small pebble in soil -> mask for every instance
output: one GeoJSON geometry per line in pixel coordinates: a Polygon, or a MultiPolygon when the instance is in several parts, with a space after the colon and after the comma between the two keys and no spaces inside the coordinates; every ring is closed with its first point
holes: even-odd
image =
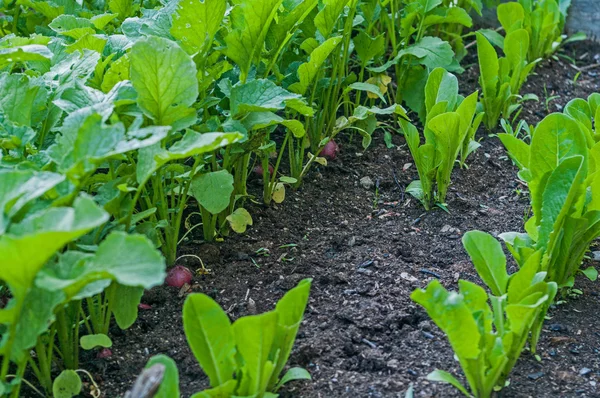
{"type": "Polygon", "coordinates": [[[544,376],[544,372],[537,372],[535,373],[529,374],[528,377],[529,379],[534,380],[534,381],[539,379],[544,376]]]}
{"type": "Polygon", "coordinates": [[[549,325],[549,329],[552,331],[557,332],[566,332],[569,330],[564,325],[556,323],[557,324],[553,324],[549,325]]]}
{"type": "Polygon", "coordinates": [[[407,372],[409,374],[412,376],[417,376],[418,374],[417,372],[411,369],[408,369],[407,372]]]}
{"type": "Polygon", "coordinates": [[[579,373],[581,376],[585,376],[591,373],[593,371],[589,368],[586,367],[582,368],[579,372],[579,373]]]}
{"type": "Polygon", "coordinates": [[[423,336],[428,339],[433,339],[434,337],[434,335],[428,332],[424,331],[422,331],[423,336]]]}
{"type": "Polygon", "coordinates": [[[373,181],[370,177],[367,176],[360,179],[360,183],[363,188],[367,190],[371,190],[374,186],[375,185],[373,181]]]}
{"type": "Polygon", "coordinates": [[[359,265],[359,268],[365,268],[370,266],[373,265],[374,261],[375,260],[370,259],[363,262],[359,265]]]}

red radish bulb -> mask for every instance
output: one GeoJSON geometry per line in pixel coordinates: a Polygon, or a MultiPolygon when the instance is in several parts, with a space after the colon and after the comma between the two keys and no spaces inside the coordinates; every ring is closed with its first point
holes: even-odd
{"type": "Polygon", "coordinates": [[[108,348],[104,348],[97,353],[97,358],[101,359],[105,359],[110,357],[113,355],[112,351],[108,348]]]}
{"type": "Polygon", "coordinates": [[[322,156],[329,160],[334,160],[339,152],[339,147],[335,141],[331,140],[327,142],[327,143],[323,148],[320,154],[322,156]]]}
{"type": "Polygon", "coordinates": [[[187,283],[187,284],[191,283],[193,276],[192,272],[187,268],[183,266],[175,266],[169,271],[165,280],[166,284],[169,286],[180,288],[187,283]]]}
{"type": "MultiPolygon", "coordinates": [[[[264,172],[262,165],[256,165],[258,166],[254,167],[253,171],[257,176],[262,177],[264,172]]],[[[269,173],[272,175],[274,171],[274,170],[273,166],[269,164],[269,173]]]]}

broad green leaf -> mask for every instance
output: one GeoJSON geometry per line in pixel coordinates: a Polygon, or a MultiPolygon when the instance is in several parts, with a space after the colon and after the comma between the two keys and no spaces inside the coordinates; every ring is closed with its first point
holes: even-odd
{"type": "Polygon", "coordinates": [[[220,171],[198,174],[192,179],[191,186],[191,190],[192,194],[199,204],[212,214],[218,214],[227,208],[230,203],[234,180],[233,176],[226,170],[220,170],[220,171]]]}
{"type": "Polygon", "coordinates": [[[234,356],[236,352],[233,328],[227,315],[213,299],[203,294],[192,294],[187,297],[183,307],[183,322],[185,334],[191,349],[203,370],[209,376],[211,387],[218,387],[233,379],[235,364],[234,356]]]}
{"type": "Polygon", "coordinates": [[[129,0],[108,0],[108,7],[113,13],[118,14],[118,18],[121,20],[124,20],[132,15],[135,9],[135,3],[129,0]]]}
{"type": "MultiPolygon", "coordinates": [[[[583,133],[578,123],[567,115],[555,113],[548,116],[541,121],[537,126],[534,132],[530,148],[530,161],[529,168],[532,174],[534,183],[540,181],[544,175],[553,171],[565,159],[577,155],[581,155],[587,158],[587,144],[583,133]]],[[[534,208],[534,214],[538,208],[534,208]]]]}
{"type": "Polygon", "coordinates": [[[471,259],[479,275],[495,296],[501,296],[506,293],[509,279],[506,269],[506,259],[499,241],[489,234],[479,231],[469,231],[462,237],[463,244],[471,259]]]}
{"type": "Polygon", "coordinates": [[[76,199],[72,208],[62,207],[50,208],[34,214],[26,218],[20,223],[11,227],[8,232],[0,237],[0,250],[3,254],[0,258],[0,267],[3,271],[0,278],[8,283],[16,297],[15,291],[31,287],[38,272],[53,254],[70,241],[74,240],[108,220],[108,215],[94,203],[92,199],[85,197],[81,197],[76,199]],[[35,247],[35,252],[29,249],[35,247]]]}
{"type": "MultiPolygon", "coordinates": [[[[116,285],[116,291],[113,304],[113,313],[116,322],[120,329],[125,330],[132,326],[138,317],[138,307],[141,301],[141,299],[144,293],[144,287],[136,286],[126,286],[120,283],[116,285]]],[[[148,270],[148,272],[155,272],[157,271],[148,270]]],[[[136,283],[132,281],[128,283],[136,283]]]]}
{"type": "Polygon", "coordinates": [[[498,19],[505,31],[505,32],[509,33],[517,29],[523,28],[524,23],[525,19],[525,11],[522,5],[517,2],[510,2],[508,3],[500,4],[497,9],[498,19]]]}
{"type": "Polygon", "coordinates": [[[181,45],[188,53],[193,54],[197,53],[206,54],[213,42],[214,36],[221,26],[227,8],[227,4],[226,0],[183,0],[178,2],[178,7],[176,11],[173,15],[173,23],[171,29],[171,34],[179,41],[181,45]]]}
{"type": "Polygon", "coordinates": [[[251,215],[246,209],[242,208],[237,208],[233,213],[226,217],[226,218],[229,223],[232,230],[238,233],[244,233],[249,225],[253,225],[253,221],[251,215]]]}
{"type": "Polygon", "coordinates": [[[0,218],[0,234],[5,232],[12,218],[29,203],[35,199],[38,198],[65,180],[64,176],[57,173],[45,172],[38,172],[23,170],[12,170],[6,169],[0,171],[0,181],[3,181],[0,185],[0,208],[2,211],[0,218]]]}
{"type": "Polygon", "coordinates": [[[361,30],[353,39],[356,53],[358,58],[363,66],[365,66],[371,61],[377,57],[381,56],[385,51],[385,38],[383,34],[373,38],[365,32],[361,30]]]}
{"type": "Polygon", "coordinates": [[[277,85],[271,81],[266,79],[257,79],[245,84],[234,86],[231,91],[230,100],[231,113],[235,117],[239,117],[251,112],[261,112],[283,110],[286,106],[286,101],[292,100],[296,100],[301,98],[299,94],[292,93],[277,85]]]}
{"type": "Polygon", "coordinates": [[[380,87],[374,84],[360,82],[356,82],[349,85],[346,90],[348,91],[353,90],[366,91],[366,92],[374,94],[374,98],[375,97],[379,98],[382,102],[386,103],[386,101],[380,88],[380,87]]]}
{"type": "Polygon", "coordinates": [[[23,46],[4,48],[0,48],[0,69],[10,64],[24,62],[30,62],[35,61],[40,62],[49,63],[53,55],[47,46],[36,44],[23,45],[23,46]]]}
{"type": "Polygon", "coordinates": [[[80,338],[80,343],[81,347],[85,350],[90,350],[99,347],[109,348],[112,347],[112,341],[107,335],[103,334],[94,334],[92,335],[85,335],[80,338]]]}
{"type": "Polygon", "coordinates": [[[243,317],[237,320],[233,325],[233,330],[237,349],[244,362],[243,371],[243,380],[237,393],[242,396],[262,395],[264,391],[262,384],[265,377],[268,381],[271,377],[271,374],[265,374],[269,369],[272,373],[272,367],[266,366],[273,345],[275,341],[278,314],[275,312],[268,312],[263,314],[243,317]]]}
{"type": "Polygon", "coordinates": [[[437,199],[438,203],[445,203],[446,192],[450,184],[450,177],[462,143],[462,135],[460,129],[461,119],[459,114],[455,112],[447,112],[439,115],[430,120],[427,126],[433,133],[435,137],[435,146],[436,150],[440,156],[438,161],[437,154],[435,163],[439,163],[436,174],[437,190],[437,199]]]}
{"type": "MultiPolygon", "coordinates": [[[[19,294],[14,300],[21,300],[22,307],[19,316],[10,356],[13,361],[20,362],[26,359],[27,351],[35,346],[39,336],[47,331],[48,327],[55,319],[55,309],[64,299],[64,295],[60,292],[51,292],[41,288],[30,288],[23,298],[18,291],[12,291],[19,294]]],[[[0,342],[0,347],[4,347],[6,340],[11,337],[9,333],[5,333],[2,337],[2,342],[0,342]]]]}
{"type": "Polygon", "coordinates": [[[105,14],[100,14],[93,16],[93,17],[89,19],[96,29],[100,30],[104,30],[104,29],[107,25],[118,17],[118,15],[113,13],[103,13],[105,14]]]}
{"type": "Polygon", "coordinates": [[[321,44],[311,52],[308,62],[301,64],[298,69],[297,74],[299,81],[289,86],[289,90],[299,94],[304,95],[313,82],[315,78],[320,71],[325,61],[341,41],[342,37],[340,36],[336,36],[330,38],[321,44]]]}
{"type": "Polygon", "coordinates": [[[224,53],[240,67],[240,82],[245,83],[252,64],[260,58],[265,42],[266,35],[273,20],[277,16],[277,11],[283,0],[249,0],[235,3],[229,18],[231,22],[231,29],[225,38],[226,47],[224,53]]]}
{"type": "Polygon", "coordinates": [[[454,110],[458,99],[458,81],[456,77],[442,68],[436,68],[429,75],[425,89],[425,103],[427,114],[438,103],[443,102],[447,103],[447,110],[454,110]]]}
{"type": "Polygon", "coordinates": [[[0,75],[0,110],[5,114],[8,119],[17,124],[28,126],[33,126],[37,120],[35,115],[42,111],[45,106],[45,101],[47,94],[46,90],[38,83],[24,74],[10,74],[4,73],[0,75]]]}
{"type": "Polygon", "coordinates": [[[414,55],[418,60],[418,62],[430,69],[433,69],[439,67],[446,67],[450,65],[453,59],[454,55],[452,48],[448,42],[444,41],[437,37],[425,36],[418,42],[399,52],[399,57],[407,55],[414,55]]]}
{"type": "Polygon", "coordinates": [[[52,389],[54,398],[69,398],[74,397],[79,395],[82,389],[82,383],[80,378],[78,374],[73,370],[68,369],[61,372],[61,373],[54,381],[52,389]]]}
{"type": "Polygon", "coordinates": [[[167,150],[162,149],[158,144],[147,147],[140,150],[136,172],[136,176],[138,183],[144,183],[156,171],[165,164],[171,161],[187,158],[216,150],[239,141],[243,136],[238,133],[205,133],[201,134],[190,130],[186,132],[182,139],[174,144],[167,150]]]}
{"type": "Polygon", "coordinates": [[[481,338],[477,325],[470,311],[464,302],[464,298],[456,292],[449,292],[441,285],[439,281],[435,280],[428,285],[426,290],[418,289],[411,294],[411,299],[424,307],[432,319],[448,337],[454,351],[460,360],[475,359],[479,357],[480,353],[479,343],[481,338]]]}
{"type": "Polygon", "coordinates": [[[195,109],[191,108],[198,96],[198,84],[196,67],[190,56],[174,42],[161,38],[152,36],[138,41],[133,45],[130,55],[131,68],[130,73],[130,78],[134,87],[138,93],[138,103],[146,115],[152,119],[158,125],[169,125],[178,130],[189,126],[195,122],[197,118],[195,109]]]}
{"type": "Polygon", "coordinates": [[[541,213],[537,217],[541,217],[539,229],[539,236],[536,247],[545,249],[549,248],[549,243],[551,239],[551,234],[561,234],[561,222],[567,217],[572,210],[572,206],[580,189],[584,178],[583,171],[584,158],[581,156],[573,156],[562,161],[550,176],[546,185],[542,196],[541,213]]]}
{"type": "Polygon", "coordinates": [[[154,355],[148,362],[145,368],[146,370],[156,364],[161,364],[166,367],[160,386],[154,395],[154,398],[167,398],[178,397],[180,396],[179,383],[179,374],[177,366],[174,360],[165,355],[154,355]]]}
{"type": "Polygon", "coordinates": [[[323,0],[323,7],[316,16],[314,20],[314,23],[319,32],[325,38],[329,38],[335,27],[337,22],[349,0],[323,0]]]}
{"type": "Polygon", "coordinates": [[[428,27],[433,25],[444,24],[457,24],[462,25],[466,27],[471,27],[473,24],[472,19],[469,14],[464,8],[458,7],[442,7],[424,18],[423,27],[428,27]]]}

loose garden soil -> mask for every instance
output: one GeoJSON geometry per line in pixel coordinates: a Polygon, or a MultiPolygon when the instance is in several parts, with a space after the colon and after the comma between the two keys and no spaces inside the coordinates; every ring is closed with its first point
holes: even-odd
{"type": "MultiPolygon", "coordinates": [[[[440,209],[426,213],[421,205],[402,191],[418,175],[402,136],[394,137],[395,148],[388,149],[378,134],[371,148],[364,153],[355,145],[341,139],[342,154],[328,166],[315,169],[298,192],[288,191],[285,203],[267,208],[257,204],[247,206],[254,217],[254,226],[244,235],[231,236],[216,244],[202,244],[198,235],[181,246],[180,253],[200,256],[211,273],[196,276],[190,291],[206,293],[215,298],[233,319],[253,313],[270,310],[286,291],[303,278],[314,278],[310,300],[289,364],[306,367],[312,375],[313,382],[292,382],[282,394],[287,397],[402,397],[411,384],[417,397],[451,397],[460,396],[452,387],[427,381],[425,375],[439,367],[463,378],[447,340],[422,309],[409,300],[410,293],[438,277],[447,288],[455,289],[459,278],[480,282],[460,242],[464,233],[475,228],[494,234],[521,230],[528,215],[529,195],[499,140],[480,129],[481,147],[469,160],[469,169],[456,168],[448,198],[449,214],[440,209]]],[[[584,294],[552,308],[539,345],[540,362],[525,352],[511,375],[509,386],[501,394],[505,397],[600,397],[600,285],[578,278],[576,284],[584,294]]],[[[161,353],[171,356],[178,365],[184,398],[209,386],[185,340],[180,312],[186,295],[173,288],[159,287],[147,292],[142,301],[152,309],[141,310],[136,324],[127,331],[113,330],[113,357],[104,360],[92,359],[80,365],[94,373],[106,398],[124,394],[151,356],[161,353]]],[[[521,117],[535,124],[550,112],[558,111],[571,99],[599,91],[599,68],[586,69],[574,83],[577,70],[564,60],[543,62],[521,92],[538,94],[540,103],[527,102],[521,117]],[[545,98],[560,95],[546,109],[545,98]]],[[[587,41],[564,50],[582,67],[599,63],[600,46],[587,41]]],[[[460,80],[465,94],[477,88],[477,67],[468,68],[460,80]]],[[[198,270],[199,265],[193,257],[183,257],[179,263],[198,270]]],[[[260,198],[260,187],[257,180],[253,188],[260,198]]]]}

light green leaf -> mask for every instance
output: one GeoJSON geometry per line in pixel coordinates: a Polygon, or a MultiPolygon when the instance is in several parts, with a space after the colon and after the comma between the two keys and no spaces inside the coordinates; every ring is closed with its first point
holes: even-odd
{"type": "MultiPolygon", "coordinates": [[[[116,284],[116,292],[114,298],[113,309],[113,313],[116,322],[120,329],[125,330],[132,326],[138,317],[138,307],[141,301],[141,299],[144,293],[144,287],[134,286],[127,286],[120,284],[116,284]]],[[[154,272],[156,271],[148,270],[148,272],[154,272]]],[[[135,283],[133,280],[129,283],[135,283]]]]}
{"type": "Polygon", "coordinates": [[[154,398],[172,398],[180,396],[179,383],[179,374],[177,366],[174,360],[163,354],[151,357],[145,368],[146,370],[156,364],[161,364],[165,366],[165,370],[162,381],[157,391],[154,395],[154,398]]]}
{"type": "Polygon", "coordinates": [[[26,218],[20,223],[11,227],[8,232],[0,237],[0,250],[3,254],[0,258],[0,267],[3,271],[0,275],[1,279],[7,282],[14,294],[16,290],[25,289],[31,286],[37,274],[41,268],[55,252],[69,242],[79,237],[108,220],[108,214],[98,207],[91,198],[81,197],[76,199],[72,208],[62,207],[50,208],[34,214],[26,218]],[[29,250],[35,246],[35,251],[29,250]]]}
{"type": "Polygon", "coordinates": [[[256,112],[275,111],[284,109],[286,105],[286,101],[293,100],[297,100],[302,97],[298,94],[292,93],[286,90],[267,79],[257,79],[245,84],[237,85],[232,88],[230,98],[230,104],[232,115],[237,118],[251,112],[256,112]]]}
{"type": "Polygon", "coordinates": [[[311,52],[309,61],[299,66],[297,73],[299,81],[289,86],[289,90],[302,95],[306,94],[308,89],[321,69],[325,61],[342,40],[342,36],[338,36],[330,38],[321,44],[311,52]]]}
{"type": "Polygon", "coordinates": [[[133,45],[130,55],[131,70],[130,75],[132,83],[138,94],[138,103],[146,115],[154,120],[157,125],[172,125],[177,131],[196,122],[196,110],[191,107],[198,96],[198,84],[196,67],[190,56],[174,42],[161,38],[152,36],[138,41],[133,45]]]}
{"type": "Polygon", "coordinates": [[[85,350],[90,350],[99,347],[109,348],[112,347],[112,341],[107,335],[103,334],[94,334],[92,335],[85,335],[80,338],[80,343],[81,347],[85,350]]]}
{"type": "Polygon", "coordinates": [[[192,179],[191,190],[192,194],[201,206],[212,214],[218,214],[227,208],[230,203],[233,190],[234,177],[226,170],[220,170],[220,171],[198,174],[192,179]]]}
{"type": "Polygon", "coordinates": [[[61,372],[61,373],[54,381],[52,389],[54,398],[69,398],[77,396],[81,392],[82,388],[82,383],[80,378],[78,374],[73,370],[68,369],[61,372]]]}
{"type": "Polygon", "coordinates": [[[595,282],[598,278],[598,271],[592,266],[589,267],[581,271],[590,281],[595,282]]]}
{"type": "Polygon", "coordinates": [[[298,367],[294,367],[289,369],[281,379],[277,385],[274,390],[275,392],[279,390],[283,385],[291,381],[298,380],[312,380],[310,373],[306,369],[298,367]]]}
{"type": "Polygon", "coordinates": [[[234,357],[236,350],[233,329],[228,316],[214,300],[203,294],[192,294],[187,297],[183,307],[183,323],[186,336],[191,349],[203,370],[209,376],[211,387],[218,387],[233,379],[235,367],[234,357]]]}
{"type": "Polygon", "coordinates": [[[427,375],[427,380],[441,382],[450,384],[456,388],[466,396],[469,397],[471,396],[463,385],[453,376],[449,373],[441,370],[436,370],[427,375]]]}
{"type": "Polygon", "coordinates": [[[426,36],[416,43],[404,50],[400,51],[399,56],[412,55],[416,57],[421,64],[431,69],[439,67],[446,67],[451,64],[454,56],[454,53],[449,43],[444,41],[437,37],[426,36]]]}
{"type": "Polygon", "coordinates": [[[252,64],[260,58],[265,43],[265,39],[270,26],[277,13],[277,11],[283,0],[248,0],[235,4],[229,18],[231,22],[231,30],[225,38],[226,47],[224,53],[240,67],[240,81],[245,83],[252,64]]]}
{"type": "Polygon", "coordinates": [[[226,0],[183,0],[179,1],[177,9],[173,15],[173,23],[171,29],[171,33],[180,43],[183,48],[190,54],[195,54],[199,52],[205,55],[212,45],[215,34],[220,28],[227,8],[227,4],[226,0]]]}
{"type": "Polygon", "coordinates": [[[314,20],[314,23],[319,32],[324,38],[328,38],[335,28],[337,22],[349,0],[323,0],[323,7],[316,16],[314,20]]]}
{"type": "Polygon", "coordinates": [[[500,242],[491,235],[481,231],[468,231],[462,238],[463,244],[471,259],[479,275],[495,296],[501,296],[506,293],[509,279],[506,269],[506,258],[503,252],[500,242]]]}
{"type": "Polygon", "coordinates": [[[230,226],[235,232],[240,233],[244,233],[249,225],[253,225],[253,221],[251,216],[249,212],[243,208],[237,208],[233,213],[226,217],[227,221],[229,222],[230,226]]]}

